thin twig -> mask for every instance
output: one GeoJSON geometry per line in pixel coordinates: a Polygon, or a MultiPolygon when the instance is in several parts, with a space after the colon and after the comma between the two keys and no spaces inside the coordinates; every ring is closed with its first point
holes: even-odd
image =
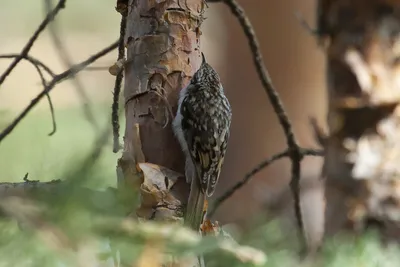
{"type": "Polygon", "coordinates": [[[304,156],[316,156],[320,157],[324,156],[324,150],[307,149],[302,148],[301,150],[301,154],[304,156]]]}
{"type": "Polygon", "coordinates": [[[314,117],[310,117],[309,119],[311,127],[313,132],[314,138],[319,145],[325,148],[327,140],[328,136],[318,124],[317,119],[314,117]]]}
{"type": "Polygon", "coordinates": [[[118,40],[107,47],[80,63],[73,66],[69,69],[55,76],[39,94],[33,99],[31,101],[29,105],[25,107],[25,108],[0,134],[0,142],[14,130],[14,129],[21,121],[42,98],[47,94],[59,83],[70,77],[72,77],[78,73],[87,66],[110,52],[117,48],[118,44],[118,40]]]}
{"type": "MultiPolygon", "coordinates": [[[[53,130],[47,135],[51,136],[56,132],[57,128],[55,116],[54,107],[50,96],[48,92],[46,95],[46,99],[47,98],[49,104],[52,121],[53,130]]],[[[43,75],[43,74],[38,65],[34,64],[33,65],[36,69],[40,77],[43,88],[46,88],[47,84],[47,83],[43,75]]]]}
{"type": "MultiPolygon", "coordinates": [[[[23,59],[24,59],[31,63],[40,67],[45,71],[52,77],[53,77],[56,75],[49,67],[39,60],[35,58],[28,55],[27,55],[22,58],[23,59]]],[[[19,54],[2,54],[1,56],[0,54],[0,58],[8,59],[17,58],[21,55],[19,54]]]]}
{"type": "Polygon", "coordinates": [[[85,71],[108,71],[109,67],[110,66],[94,66],[92,67],[88,67],[83,70],[85,71]]]}
{"type": "Polygon", "coordinates": [[[40,34],[45,28],[54,18],[61,9],[64,8],[66,0],[59,0],[58,4],[56,6],[52,11],[48,13],[46,17],[39,26],[23,49],[18,57],[17,56],[2,75],[1,74],[0,81],[0,86],[4,82],[7,77],[17,65],[21,60],[27,56],[34,43],[40,34]]]}
{"type": "Polygon", "coordinates": [[[314,36],[319,36],[319,32],[311,27],[300,12],[295,12],[294,14],[296,18],[300,23],[301,26],[314,36]]]}
{"type": "MultiPolygon", "coordinates": [[[[35,59],[28,56],[27,55],[24,59],[31,63],[35,68],[36,69],[41,80],[41,83],[45,89],[47,83],[42,71],[40,68],[41,67],[45,70],[53,77],[55,76],[53,72],[45,65],[39,61],[35,59]]],[[[56,127],[56,122],[54,108],[51,98],[49,94],[46,94],[47,99],[49,104],[51,114],[53,130],[47,135],[52,136],[56,131],[57,125],[56,127]]],[[[10,54],[12,55],[0,55],[0,58],[15,58],[19,55],[15,54],[10,54]]]]}
{"type": "Polygon", "coordinates": [[[214,204],[212,208],[207,212],[210,219],[220,205],[226,200],[230,197],[239,189],[243,186],[257,173],[272,163],[277,160],[288,156],[289,155],[288,151],[284,151],[284,152],[279,153],[265,160],[256,166],[253,170],[246,174],[244,178],[233,186],[224,192],[224,194],[220,197],[216,199],[214,204]]]}
{"type": "MultiPolygon", "coordinates": [[[[294,206],[299,232],[303,238],[304,242],[303,229],[303,221],[301,216],[300,197],[300,179],[302,154],[300,152],[300,148],[297,143],[294,135],[290,121],[286,113],[283,105],[276,90],[275,90],[271,79],[263,62],[261,53],[259,48],[259,44],[253,28],[242,7],[234,0],[219,0],[226,4],[230,9],[232,13],[238,20],[248,40],[254,63],[261,82],[266,92],[286,136],[286,142],[289,148],[288,150],[289,156],[292,162],[292,166],[291,170],[292,176],[290,183],[290,188],[291,188],[294,200],[294,206]]],[[[218,1],[210,1],[214,3],[218,1]]]]}
{"type": "MultiPolygon", "coordinates": [[[[113,138],[113,152],[116,153],[118,152],[121,146],[119,140],[119,131],[120,129],[118,112],[119,106],[119,99],[121,88],[123,76],[123,68],[118,73],[115,80],[115,84],[113,92],[112,116],[113,138]]],[[[125,56],[125,46],[124,42],[126,27],[126,16],[122,16],[120,24],[120,35],[118,49],[118,60],[122,60],[125,56]]]]}
{"type": "MultiPolygon", "coordinates": [[[[276,154],[265,160],[260,163],[249,172],[245,176],[245,177],[230,188],[224,192],[224,194],[215,200],[215,202],[212,208],[208,213],[208,216],[211,217],[220,206],[225,201],[233,195],[237,191],[246,184],[259,172],[277,160],[286,157],[290,157],[290,152],[291,151],[287,150],[280,153],[276,154]]],[[[304,156],[323,156],[323,150],[305,149],[301,149],[301,154],[304,156]]]]}
{"type": "MultiPolygon", "coordinates": [[[[89,123],[93,126],[96,133],[99,128],[98,124],[94,115],[90,108],[91,104],[88,96],[84,89],[83,85],[77,77],[72,78],[72,82],[81,99],[82,99],[83,104],[82,106],[84,114],[89,123]]],[[[73,64],[72,63],[71,58],[67,50],[64,46],[58,34],[59,29],[57,29],[56,20],[53,20],[49,25],[49,29],[50,35],[54,45],[58,51],[58,54],[66,68],[70,68],[73,64]]],[[[48,13],[52,8],[52,0],[45,0],[45,12],[48,13]]]]}

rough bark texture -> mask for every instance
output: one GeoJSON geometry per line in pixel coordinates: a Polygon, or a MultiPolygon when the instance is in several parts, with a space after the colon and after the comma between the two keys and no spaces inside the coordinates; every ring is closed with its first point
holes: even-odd
{"type": "Polygon", "coordinates": [[[125,68],[125,85],[124,89],[126,125],[123,154],[117,165],[124,175],[126,181],[135,183],[136,164],[143,161],[163,166],[172,170],[184,173],[184,160],[178,143],[174,137],[170,124],[176,111],[178,94],[181,88],[185,86],[194,72],[199,66],[201,62],[200,45],[200,26],[203,20],[204,0],[187,0],[183,1],[173,0],[158,1],[146,0],[129,0],[127,20],[127,28],[125,37],[127,50],[127,62],[125,68]],[[141,147],[144,157],[138,152],[139,148],[134,146],[135,140],[141,140],[141,147]],[[135,125],[139,125],[139,139],[136,135],[135,125]]]}
{"type": "Polygon", "coordinates": [[[400,99],[399,59],[400,31],[400,1],[382,0],[345,0],[341,1],[321,0],[318,23],[319,33],[326,46],[328,81],[328,116],[329,136],[326,143],[326,157],[323,173],[326,178],[326,186],[332,194],[327,194],[327,218],[331,212],[335,214],[335,220],[326,220],[326,227],[331,233],[343,228],[359,231],[372,223],[391,233],[392,237],[398,237],[400,217],[400,170],[399,166],[400,154],[400,110],[398,106],[400,99]],[[345,197],[338,199],[335,190],[345,197]]]}

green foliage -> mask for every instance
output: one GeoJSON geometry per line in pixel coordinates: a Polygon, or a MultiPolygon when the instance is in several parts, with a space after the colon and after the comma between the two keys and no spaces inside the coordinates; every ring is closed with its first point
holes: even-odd
{"type": "MultiPolygon", "coordinates": [[[[155,249],[159,245],[163,252],[167,252],[179,257],[185,257],[192,256],[197,253],[204,253],[207,257],[208,266],[255,266],[248,263],[243,263],[233,254],[220,249],[220,239],[213,237],[208,237],[199,242],[199,238],[193,233],[177,225],[164,225],[156,223],[137,223],[133,221],[128,224],[124,223],[124,212],[117,212],[109,207],[111,202],[117,210],[119,204],[111,193],[108,199],[93,198],[86,192],[75,190],[71,190],[74,185],[70,184],[62,187],[58,193],[41,196],[40,211],[37,215],[41,222],[39,227],[29,219],[25,220],[18,220],[19,227],[13,215],[11,221],[2,217],[0,229],[0,266],[91,266],[92,258],[96,258],[100,261],[110,260],[110,265],[118,250],[121,263],[125,266],[130,266],[144,254],[150,243],[155,249]],[[62,239],[62,234],[68,238],[68,243],[57,247],[58,239],[62,239]],[[54,234],[55,238],[51,238],[46,232],[54,234]],[[69,194],[69,198],[64,197],[69,194]]],[[[246,241],[241,243],[251,245],[265,252],[267,259],[266,264],[258,266],[272,267],[277,266],[323,266],[336,267],[343,266],[383,267],[398,266],[400,254],[397,247],[383,248],[377,240],[377,236],[373,233],[357,238],[350,238],[342,236],[328,241],[319,258],[313,263],[301,263],[296,254],[295,238],[292,234],[286,233],[280,229],[278,221],[274,221],[258,228],[246,235],[246,241]]]]}
{"type": "MultiPolygon", "coordinates": [[[[154,247],[160,247],[160,252],[167,252],[178,257],[188,257],[201,253],[205,254],[207,261],[207,267],[218,266],[255,266],[238,260],[238,246],[226,247],[221,238],[209,237],[200,240],[197,235],[179,226],[164,225],[155,223],[140,224],[133,222],[126,224],[125,218],[138,204],[135,195],[127,202],[123,203],[114,190],[104,188],[115,185],[115,166],[118,155],[111,153],[111,142],[107,143],[99,160],[83,172],[79,172],[82,163],[90,153],[98,134],[83,117],[80,109],[74,110],[57,110],[58,131],[53,137],[46,136],[51,126],[49,114],[39,112],[27,117],[17,129],[1,144],[0,155],[0,169],[4,180],[22,182],[22,178],[26,171],[30,173],[29,179],[47,181],[56,178],[64,180],[63,184],[51,190],[38,191],[34,202],[22,203],[5,200],[1,202],[0,208],[4,213],[0,221],[0,266],[94,266],[94,261],[107,262],[106,266],[112,266],[118,253],[121,264],[129,266],[144,255],[150,244],[154,247]]],[[[263,266],[320,266],[339,267],[344,266],[389,267],[398,265],[400,254],[397,247],[383,248],[377,240],[376,234],[370,233],[360,238],[350,238],[342,235],[328,240],[316,262],[308,263],[301,263],[297,254],[299,248],[295,229],[292,231],[282,230],[278,219],[257,227],[237,240],[240,244],[257,249],[267,255],[267,262],[263,266]]],[[[103,118],[108,118],[109,105],[95,107],[96,114],[103,118]]],[[[255,261],[257,255],[244,249],[240,253],[255,261]]],[[[1,128],[5,126],[11,115],[3,113],[1,128]]],[[[106,126],[107,120],[103,119],[102,123],[106,126]]]]}

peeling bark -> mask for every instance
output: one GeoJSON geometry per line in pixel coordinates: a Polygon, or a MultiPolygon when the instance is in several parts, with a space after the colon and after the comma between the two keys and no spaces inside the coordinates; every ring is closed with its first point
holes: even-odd
{"type": "Polygon", "coordinates": [[[381,226],[395,238],[399,238],[400,206],[400,95],[399,61],[400,51],[400,1],[390,0],[372,0],[368,1],[358,0],[320,0],[318,26],[321,39],[326,46],[328,85],[328,124],[330,132],[325,145],[326,155],[324,168],[327,190],[337,194],[327,194],[327,218],[331,217],[328,213],[335,213],[335,222],[326,220],[326,228],[330,234],[340,229],[349,229],[353,231],[363,230],[372,224],[381,226]],[[337,192],[341,196],[339,200],[337,192]],[[396,236],[392,234],[396,231],[396,236]]]}
{"type": "MultiPolygon", "coordinates": [[[[204,0],[187,0],[183,1],[173,0],[158,1],[142,0],[130,0],[128,5],[127,26],[125,39],[127,50],[127,56],[125,68],[125,84],[124,89],[126,124],[123,155],[118,162],[118,172],[123,175],[123,180],[130,184],[137,184],[144,180],[138,181],[138,172],[137,163],[147,162],[165,167],[184,174],[184,158],[178,143],[174,136],[170,125],[177,108],[177,101],[179,92],[188,82],[201,63],[200,44],[200,26],[203,20],[204,0]]],[[[184,190],[188,192],[189,188],[185,182],[184,190]]]]}

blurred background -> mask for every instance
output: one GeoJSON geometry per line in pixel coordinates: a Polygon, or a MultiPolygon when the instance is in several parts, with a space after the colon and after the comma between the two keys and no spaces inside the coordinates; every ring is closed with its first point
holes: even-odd
{"type": "MultiPolygon", "coordinates": [[[[203,28],[202,47],[209,61],[220,74],[234,112],[230,144],[216,197],[240,179],[261,161],[286,148],[285,137],[255,71],[247,41],[237,21],[223,4],[209,4],[203,28]]],[[[293,124],[296,137],[303,147],[316,147],[309,122],[309,116],[315,116],[323,126],[325,118],[324,53],[318,48],[315,39],[300,23],[293,13],[300,12],[313,27],[316,0],[237,0],[248,14],[258,36],[265,63],[293,124]]],[[[97,132],[83,116],[81,99],[70,80],[57,85],[51,93],[57,121],[57,133],[51,137],[47,135],[52,129],[48,104],[44,99],[0,146],[0,172],[2,181],[22,181],[22,177],[29,171],[30,179],[48,180],[56,178],[63,173],[72,161],[84,157],[91,147],[97,132]]],[[[81,61],[118,39],[120,15],[115,11],[115,1],[79,0],[68,0],[66,8],[61,11],[57,19],[61,39],[74,63],[81,61]]],[[[233,222],[241,224],[250,217],[263,214],[265,204],[277,198],[278,194],[285,191],[290,177],[290,162],[285,158],[257,174],[251,181],[221,206],[217,213],[217,219],[224,223],[233,222]]],[[[19,1],[13,0],[0,0],[0,36],[0,54],[19,53],[42,19],[45,9],[42,0],[19,1]]],[[[0,128],[4,127],[42,88],[36,70],[28,63],[22,62],[0,88],[0,128]]],[[[92,65],[106,68],[95,71],[82,71],[77,77],[82,84],[90,100],[90,106],[101,128],[109,125],[114,79],[106,69],[115,62],[117,55],[116,50],[92,65]]],[[[46,30],[29,54],[41,60],[58,73],[65,68],[46,30]]],[[[115,171],[116,161],[120,155],[112,152],[111,140],[100,161],[99,172],[90,182],[95,188],[116,184],[115,171]]],[[[306,158],[302,165],[303,179],[316,179],[319,175],[321,158],[306,158]]],[[[1,73],[10,64],[10,60],[0,59],[1,73]]],[[[124,122],[121,117],[122,135],[124,122]]]]}

